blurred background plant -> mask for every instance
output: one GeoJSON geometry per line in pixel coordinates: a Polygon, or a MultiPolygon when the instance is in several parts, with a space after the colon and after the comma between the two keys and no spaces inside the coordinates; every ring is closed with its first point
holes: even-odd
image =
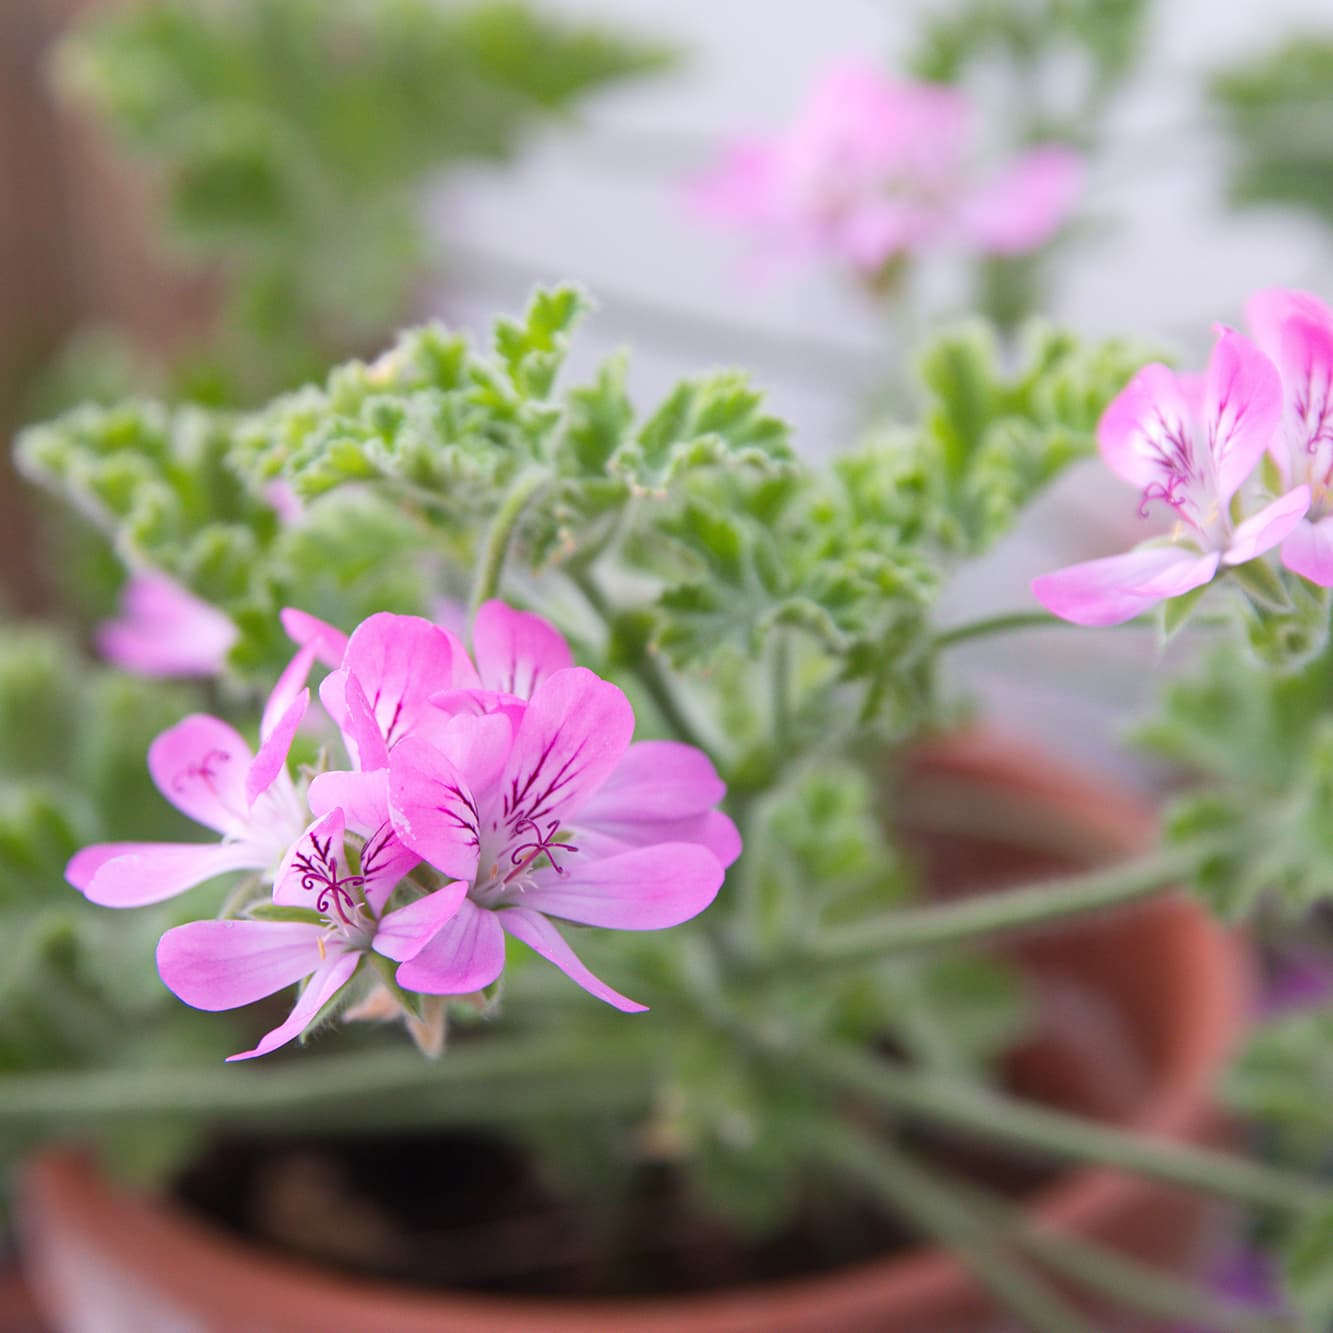
{"type": "MultiPolygon", "coordinates": [[[[675,52],[598,24],[562,21],[518,0],[443,5],[424,0],[179,0],[112,9],[77,27],[57,54],[57,84],[71,104],[94,118],[153,174],[164,238],[177,261],[206,270],[216,311],[198,340],[154,372],[170,395],[228,404],[251,402],[311,377],[348,354],[373,348],[418,309],[427,276],[442,260],[422,229],[420,198],[423,184],[460,163],[505,162],[543,123],[568,122],[577,104],[608,84],[668,69],[675,52]]],[[[107,375],[114,367],[103,345],[76,348],[74,365],[107,375]]],[[[68,365],[57,385],[70,393],[68,365]]]]}

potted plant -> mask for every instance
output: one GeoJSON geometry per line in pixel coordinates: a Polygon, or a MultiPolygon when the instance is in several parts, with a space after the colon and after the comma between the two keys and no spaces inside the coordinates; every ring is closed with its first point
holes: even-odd
{"type": "MultiPolygon", "coordinates": [[[[982,327],[939,336],[922,353],[926,412],[819,467],[800,460],[742,375],[722,371],[682,382],[646,417],[633,409],[620,356],[569,388],[558,378],[583,294],[558,286],[498,325],[489,352],[436,325],[407,334],[389,351],[246,414],[138,402],[76,411],[22,438],[21,466],[104,524],[126,557],[165,573],[190,596],[133,620],[140,663],[229,624],[207,699],[153,740],[147,762],[163,798],[222,841],[156,840],[131,819],[73,855],[67,876],[90,902],[78,920],[122,972],[139,912],[164,912],[153,1001],[202,1048],[122,1056],[110,1042],[78,1071],[11,1071],[0,1084],[0,1116],[16,1133],[104,1135],[139,1165],[172,1166],[176,1201],[119,1190],[75,1158],[38,1156],[27,1178],[24,1232],[37,1289],[65,1328],[175,1314],[210,1327],[809,1328],[1105,1327],[1109,1308],[1233,1329],[1300,1325],[1225,1308],[1176,1275],[1203,1226],[1197,1201],[1130,1185],[1124,1173],[1247,1205],[1308,1261],[1326,1233],[1330,1192],[1313,1178],[1213,1146],[1208,1093],[1237,1033],[1246,997],[1237,949],[1180,890],[1201,883],[1239,909],[1260,885],[1312,900],[1323,866],[1318,684],[1326,673],[1327,601],[1308,553],[1320,519],[1304,404],[1332,322],[1314,297],[1274,291],[1254,303],[1254,336],[1220,334],[1202,394],[1131,347],[1034,330],[1021,363],[1006,369],[982,327]],[[1157,604],[1165,630],[1219,635],[1255,699],[1276,698],[1301,674],[1306,728],[1283,713],[1282,763],[1240,772],[1177,810],[1159,849],[1134,802],[1037,754],[965,726],[941,668],[955,644],[1057,623],[1044,609],[949,627],[933,609],[944,575],[993,543],[1032,495],[1094,445],[1144,502],[1176,511],[1174,538],[1038,580],[1036,596],[1066,622],[1128,623],[1157,604]],[[893,1217],[951,1251],[902,1255],[893,1217]],[[280,478],[301,503],[286,521],[262,497],[280,478]],[[285,1259],[217,1229],[262,1231],[285,1259]],[[1033,1161],[1094,1167],[1049,1179],[1033,1161]]],[[[1166,732],[1217,727],[1217,686],[1168,698],[1166,732]]],[[[1277,744],[1276,705],[1251,738],[1277,744]]]]}

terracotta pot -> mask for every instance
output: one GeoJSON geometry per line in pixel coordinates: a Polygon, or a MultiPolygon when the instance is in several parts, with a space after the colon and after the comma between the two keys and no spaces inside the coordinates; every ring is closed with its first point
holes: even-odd
{"type": "MultiPolygon", "coordinates": [[[[693,1296],[609,1302],[524,1300],[472,1294],[432,1294],[346,1278],[274,1256],[219,1231],[168,1200],[122,1192],[79,1155],[50,1152],[26,1171],[20,1219],[27,1269],[42,1306],[65,1333],[140,1333],[179,1328],[213,1333],[587,1333],[835,1333],[896,1330],[924,1333],[1006,1327],[960,1265],[944,1252],[922,1248],[823,1275],[693,1296]]],[[[1073,927],[1050,930],[1015,947],[1046,997],[1078,993],[1096,1003],[1051,1008],[1078,1016],[1076,1042],[1055,1021],[1014,1062],[1019,1085],[1070,1107],[1124,1102],[1111,1118],[1146,1134],[1196,1142],[1213,1136],[1209,1093],[1248,1009],[1248,973],[1238,949],[1191,900],[1167,896],[1073,927]],[[1087,1038],[1110,1021],[1130,1037],[1131,1068],[1106,1071],[1100,1044],[1087,1038]]],[[[956,808],[972,791],[998,794],[1092,856],[1132,853],[1148,838],[1152,820],[1131,798],[1021,748],[982,735],[932,747],[914,763],[909,789],[918,793],[945,786],[956,808]]],[[[1199,1199],[1108,1170],[1071,1170],[1031,1197],[1030,1208],[1042,1225],[1100,1239],[1166,1266],[1190,1261],[1208,1217],[1199,1199]]],[[[1066,861],[1021,851],[997,839],[933,839],[935,869],[947,883],[982,864],[1000,880],[1066,861]]]]}

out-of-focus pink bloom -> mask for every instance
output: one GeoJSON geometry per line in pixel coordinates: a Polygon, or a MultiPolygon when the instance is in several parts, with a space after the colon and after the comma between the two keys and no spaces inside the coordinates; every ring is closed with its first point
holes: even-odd
{"type": "Polygon", "coordinates": [[[1286,484],[1308,483],[1313,497],[1308,513],[1285,538],[1280,549],[1284,566],[1322,587],[1333,586],[1333,310],[1310,293],[1281,289],[1268,289],[1253,296],[1247,308],[1256,343],[1276,364],[1283,383],[1283,421],[1271,452],[1286,484]]]}
{"type": "Polygon", "coordinates": [[[381,855],[381,846],[368,844],[362,850],[359,873],[352,874],[345,855],[343,812],[335,810],[316,821],[292,846],[276,878],[274,900],[279,906],[308,909],[314,919],[291,921],[232,919],[193,922],[167,931],[158,944],[157,961],[162,980],[180,999],[196,1008],[214,1011],[244,1006],[302,980],[306,983],[288,1019],[263,1037],[254,1048],[228,1058],[237,1061],[266,1054],[301,1035],[352,978],[369,950],[396,961],[409,960],[457,909],[466,886],[450,884],[389,913],[383,911],[390,893],[415,860],[405,864],[401,857],[381,855]]]}
{"type": "Polygon", "coordinates": [[[971,106],[961,91],[942,85],[891,81],[870,64],[850,59],[835,66],[815,85],[798,117],[783,134],[734,143],[716,167],[691,185],[691,201],[701,216],[754,231],[775,255],[830,253],[872,273],[895,257],[946,243],[1005,256],[1028,252],[1049,240],[1069,216],[1082,179],[1081,157],[1070,148],[1046,144],[1017,157],[990,180],[975,180],[970,165],[971,106]]]}
{"type": "Polygon", "coordinates": [[[283,525],[291,526],[300,522],[305,511],[301,501],[289,483],[281,479],[274,479],[264,485],[262,493],[265,500],[274,511],[283,525]]]}
{"type": "Polygon", "coordinates": [[[208,677],[220,674],[239,633],[227,615],[198,598],[162,573],[150,571],[131,575],[122,592],[120,617],[102,622],[96,633],[97,650],[108,662],[134,674],[147,677],[208,677]]]}
{"type": "Polygon", "coordinates": [[[1078,564],[1034,580],[1033,594],[1051,613],[1080,625],[1101,626],[1126,622],[1162,600],[1186,593],[1209,582],[1221,567],[1246,563],[1281,543],[1301,521],[1310,504],[1310,487],[1302,483],[1239,522],[1233,520],[1232,502],[1273,442],[1282,415],[1282,388],[1275,366],[1241,334],[1220,328],[1205,377],[1178,375],[1162,364],[1147,365],[1109,405],[1098,426],[1098,445],[1107,467],[1141,491],[1140,514],[1159,501],[1175,513],[1176,527],[1166,544],[1145,544],[1123,555],[1078,564]]]}

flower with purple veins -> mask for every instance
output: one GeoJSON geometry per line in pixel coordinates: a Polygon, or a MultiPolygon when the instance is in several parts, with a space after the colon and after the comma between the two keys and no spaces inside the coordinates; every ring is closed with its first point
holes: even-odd
{"type": "Polygon", "coordinates": [[[1333,587],[1333,310],[1309,293],[1274,288],[1260,292],[1248,302],[1247,313],[1257,344],[1278,368],[1283,386],[1283,420],[1271,452],[1286,485],[1309,484],[1312,498],[1308,512],[1282,541],[1281,554],[1284,566],[1321,587],[1333,587]]]}
{"type": "Polygon", "coordinates": [[[359,872],[351,871],[345,849],[342,811],[335,810],[318,819],[290,848],[276,879],[273,901],[279,907],[307,911],[310,920],[228,919],[193,922],[166,931],[158,945],[157,960],[161,979],[183,1002],[213,1012],[247,1005],[300,981],[305,983],[290,1016],[251,1049],[228,1058],[236,1061],[266,1054],[300,1036],[343,991],[371,951],[398,963],[410,959],[457,909],[466,887],[452,883],[390,912],[383,911],[388,899],[416,858],[407,863],[389,841],[361,846],[359,872]]]}
{"type": "Polygon", "coordinates": [[[150,774],[163,796],[181,812],[223,836],[219,844],[117,842],[93,845],[78,852],[67,865],[66,878],[92,902],[111,907],[134,907],[162,901],[224,873],[245,870],[273,873],[306,823],[304,805],[286,768],[287,752],[309,702],[309,692],[302,689],[274,721],[257,754],[252,754],[244,739],[224,721],[204,714],[191,715],[155,739],[148,752],[150,774]]]}
{"type": "Polygon", "coordinates": [[[443,874],[464,882],[467,895],[456,914],[397,974],[403,988],[435,994],[467,994],[493,984],[504,967],[506,933],[527,944],[589,992],[626,1012],[644,1008],[612,989],[586,969],[552,921],[645,931],[674,926],[698,914],[712,901],[740,845],[733,824],[714,808],[724,789],[706,755],[688,746],[664,741],[631,747],[634,714],[621,691],[584,668],[560,668],[542,679],[521,711],[455,715],[435,743],[416,737],[403,740],[389,756],[389,803],[393,824],[403,842],[443,874]]]}
{"type": "Polygon", "coordinates": [[[1110,404],[1099,422],[1097,436],[1102,459],[1114,473],[1140,491],[1140,515],[1159,503],[1174,512],[1175,529],[1166,543],[1147,543],[1125,554],[1081,563],[1035,579],[1032,585],[1035,596],[1051,613],[1079,625],[1102,626],[1123,623],[1165,599],[1182,595],[1211,581],[1221,567],[1245,564],[1285,541],[1310,507],[1310,486],[1301,483],[1242,520],[1233,514],[1239,494],[1274,441],[1282,414],[1282,386],[1273,363],[1240,333],[1221,328],[1204,377],[1178,375],[1163,364],[1148,364],[1110,404]]]}

